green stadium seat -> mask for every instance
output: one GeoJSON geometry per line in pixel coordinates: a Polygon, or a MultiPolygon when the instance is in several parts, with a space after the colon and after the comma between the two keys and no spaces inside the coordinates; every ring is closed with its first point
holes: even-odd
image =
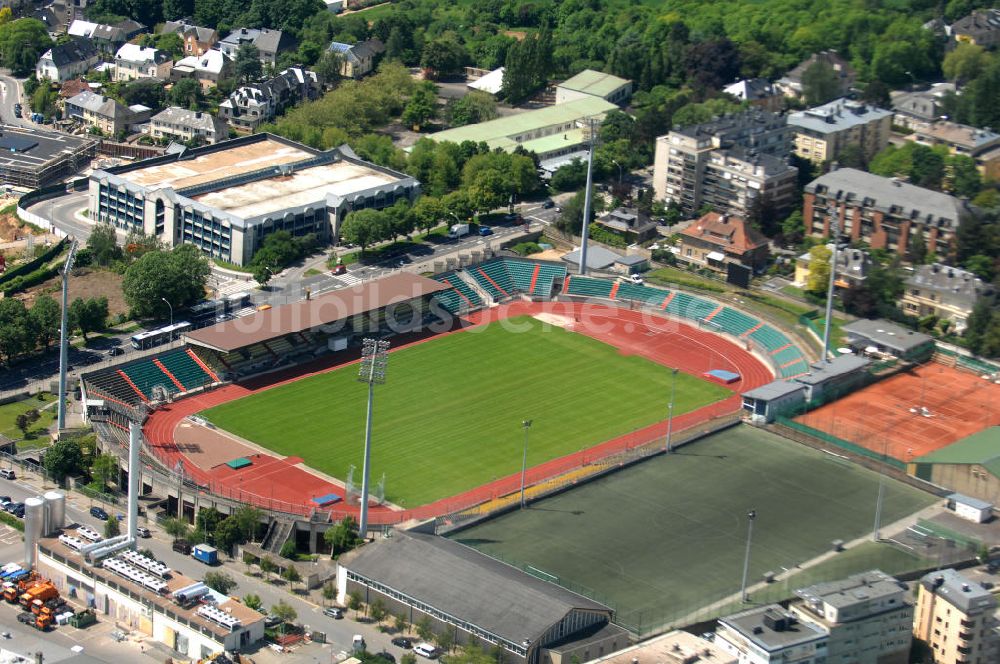
{"type": "Polygon", "coordinates": [[[660,306],[670,291],[667,291],[638,284],[620,282],[615,300],[628,300],[652,306],[660,306]]]}
{"type": "Polygon", "coordinates": [[[154,387],[160,386],[169,394],[174,394],[181,391],[174,383],[152,360],[147,358],[136,363],[120,368],[147,399],[151,398],[154,387]]]}
{"type": "Polygon", "coordinates": [[[718,305],[712,302],[684,293],[677,291],[665,310],[668,314],[697,321],[703,319],[717,309],[718,305]]]}
{"type": "Polygon", "coordinates": [[[767,352],[774,352],[792,342],[782,333],[769,325],[765,325],[750,333],[749,338],[753,340],[763,347],[767,352]]]}
{"type": "Polygon", "coordinates": [[[608,280],[579,276],[571,276],[565,292],[570,295],[589,297],[608,298],[610,297],[614,282],[608,280]]]}
{"type": "Polygon", "coordinates": [[[185,392],[211,383],[212,379],[183,348],[161,355],[157,358],[170,373],[185,387],[185,392]]]}
{"type": "Polygon", "coordinates": [[[739,336],[759,323],[757,320],[737,310],[725,307],[711,319],[711,323],[717,325],[719,329],[735,336],[739,336]]]}
{"type": "Polygon", "coordinates": [[[502,260],[496,260],[468,268],[466,273],[471,275],[481,287],[497,301],[504,300],[517,293],[517,289],[506,267],[506,262],[502,260]]]}
{"type": "Polygon", "coordinates": [[[482,299],[469,285],[453,272],[433,276],[435,280],[450,286],[450,290],[438,292],[435,296],[436,300],[448,311],[453,314],[481,307],[483,303],[482,299]]]}

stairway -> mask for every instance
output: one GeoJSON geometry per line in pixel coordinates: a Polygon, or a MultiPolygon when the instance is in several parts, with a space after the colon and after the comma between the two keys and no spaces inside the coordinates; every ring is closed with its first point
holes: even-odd
{"type": "Polygon", "coordinates": [[[476,279],[471,276],[464,270],[458,270],[454,274],[468,285],[472,290],[478,294],[483,301],[486,308],[492,307],[495,303],[494,297],[481,286],[476,279]]]}
{"type": "Polygon", "coordinates": [[[290,521],[284,521],[274,520],[262,544],[262,548],[274,554],[279,554],[282,547],[292,534],[294,527],[294,522],[290,521]]]}

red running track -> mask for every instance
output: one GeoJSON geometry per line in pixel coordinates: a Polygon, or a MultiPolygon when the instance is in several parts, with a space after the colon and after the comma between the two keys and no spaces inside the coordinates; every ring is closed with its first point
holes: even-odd
{"type": "MultiPolygon", "coordinates": [[[[638,355],[698,377],[713,368],[738,372],[742,379],[724,387],[734,393],[722,401],[673,417],[673,429],[676,433],[738,410],[742,404],[739,393],[772,381],[772,371],[746,349],[723,337],[647,311],[602,304],[571,302],[530,303],[518,301],[469,315],[465,325],[444,334],[461,333],[462,329],[524,315],[546,315],[573,332],[585,334],[619,348],[622,353],[638,355]]],[[[186,476],[215,493],[265,508],[307,515],[312,511],[311,497],[328,493],[343,494],[343,488],[296,465],[302,461],[297,457],[279,458],[235,471],[224,465],[209,469],[196,467],[174,440],[174,431],[184,418],[219,404],[358,361],[357,349],[353,349],[302,365],[180,400],[154,411],[144,427],[149,446],[170,469],[182,460],[186,476]]],[[[389,524],[444,515],[519,490],[520,474],[514,474],[455,496],[409,510],[396,510],[374,505],[369,513],[371,524],[389,524]]],[[[667,424],[665,420],[593,447],[529,468],[526,482],[533,484],[666,435],[667,424]]],[[[397,339],[394,351],[441,335],[418,335],[397,339]]],[[[336,519],[358,512],[358,506],[339,504],[331,510],[336,519]]]]}

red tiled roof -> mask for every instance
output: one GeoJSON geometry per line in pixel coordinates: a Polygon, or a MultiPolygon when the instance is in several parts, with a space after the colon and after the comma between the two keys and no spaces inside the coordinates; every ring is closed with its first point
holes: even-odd
{"type": "Polygon", "coordinates": [[[715,212],[709,212],[693,223],[686,229],[681,232],[682,236],[701,240],[718,246],[720,250],[741,254],[767,244],[767,239],[747,222],[743,218],[731,215],[721,215],[715,212]]]}

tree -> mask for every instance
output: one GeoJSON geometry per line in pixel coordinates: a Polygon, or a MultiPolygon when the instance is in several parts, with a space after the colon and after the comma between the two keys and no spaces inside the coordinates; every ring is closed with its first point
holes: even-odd
{"type": "Polygon", "coordinates": [[[184,78],[174,83],[170,91],[169,96],[170,101],[173,105],[193,110],[198,109],[203,100],[203,95],[201,85],[198,81],[192,78],[184,78]]]}
{"type": "Polygon", "coordinates": [[[111,514],[104,525],[104,536],[106,540],[120,535],[120,525],[117,517],[111,514]]]}
{"type": "Polygon", "coordinates": [[[685,67],[689,78],[697,89],[705,91],[718,89],[738,78],[740,67],[740,53],[734,43],[728,38],[718,38],[694,43],[688,49],[685,59],[685,67]]]}
{"type": "Polygon", "coordinates": [[[342,76],[343,61],[342,57],[339,53],[331,51],[325,51],[314,66],[313,69],[322,82],[327,87],[332,87],[341,80],[342,76]]]}
{"type": "Polygon", "coordinates": [[[232,551],[233,546],[244,540],[243,531],[238,521],[232,516],[222,520],[217,526],[215,530],[214,537],[216,546],[228,553],[232,551]]]}
{"type": "Polygon", "coordinates": [[[61,306],[51,297],[43,294],[37,297],[28,313],[31,329],[35,332],[37,344],[41,346],[47,350],[51,344],[59,335],[61,320],[61,306]]]}
{"type": "Polygon", "coordinates": [[[840,91],[840,86],[837,75],[832,66],[827,62],[818,60],[803,72],[801,80],[806,105],[811,107],[823,104],[837,97],[840,91]]]}
{"type": "Polygon", "coordinates": [[[83,455],[79,442],[75,439],[62,438],[46,450],[43,457],[43,465],[45,469],[56,481],[61,483],[67,476],[78,473],[82,469],[83,455]]]}
{"type": "Polygon", "coordinates": [[[426,80],[417,89],[411,97],[404,110],[402,116],[403,122],[411,127],[416,131],[437,115],[436,85],[426,80]]]}
{"type": "Polygon", "coordinates": [[[550,181],[551,188],[557,191],[575,191],[584,186],[586,182],[587,164],[578,158],[574,158],[570,163],[562,166],[554,172],[550,181]]]}
{"type": "Polygon", "coordinates": [[[207,260],[197,247],[185,243],[169,251],[151,251],[143,255],[126,270],[121,289],[135,316],[165,316],[169,311],[164,299],[177,309],[189,306],[203,297],[210,268],[207,260]]]}
{"type": "Polygon", "coordinates": [[[982,179],[974,159],[966,155],[954,155],[946,158],[946,171],[949,173],[946,178],[949,183],[948,189],[959,197],[974,198],[979,194],[982,188],[982,179]]]}
{"type": "MultiPolygon", "coordinates": [[[[967,326],[964,332],[964,338],[969,349],[976,355],[989,356],[998,354],[996,352],[990,353],[991,339],[996,336],[996,329],[1000,324],[1000,318],[996,314],[995,300],[991,297],[979,296],[967,320],[967,326]]],[[[1000,351],[1000,347],[996,347],[993,351],[1000,351]]]]}
{"type": "Polygon", "coordinates": [[[328,582],[324,584],[321,590],[321,595],[325,602],[331,602],[336,599],[337,593],[337,589],[333,582],[328,581],[328,582]]]}
{"type": "Polygon", "coordinates": [[[416,630],[419,638],[425,641],[430,640],[434,635],[431,619],[425,615],[416,623],[416,630]]]}
{"type": "Polygon", "coordinates": [[[253,541],[265,516],[263,510],[251,505],[243,505],[236,510],[230,518],[239,526],[241,537],[241,541],[253,541]]]}
{"type": "Polygon", "coordinates": [[[831,268],[830,263],[832,255],[831,249],[824,245],[819,245],[812,247],[809,251],[810,257],[808,266],[809,274],[805,290],[812,293],[820,294],[827,291],[831,268]]]}
{"type": "Polygon", "coordinates": [[[405,631],[407,626],[407,620],[405,614],[401,614],[394,615],[393,620],[393,628],[397,633],[401,633],[405,631]]]}
{"type": "Polygon", "coordinates": [[[190,525],[178,518],[174,517],[169,518],[164,520],[163,525],[164,531],[175,540],[183,539],[190,533],[190,525]]]}
{"type": "Polygon", "coordinates": [[[277,566],[268,556],[264,556],[264,557],[260,559],[259,564],[262,572],[265,576],[267,578],[277,570],[277,566]]]}
{"type": "Polygon", "coordinates": [[[99,485],[101,492],[105,491],[113,479],[117,478],[119,473],[119,467],[117,458],[109,454],[101,454],[95,457],[90,469],[90,475],[93,481],[99,485]]]}
{"type": "Polygon", "coordinates": [[[400,660],[400,664],[416,664],[416,657],[413,653],[409,652],[405,652],[402,656],[400,660]]]}
{"type": "Polygon", "coordinates": [[[163,106],[166,99],[166,90],[160,81],[153,79],[140,79],[126,84],[120,91],[122,99],[126,104],[131,105],[139,104],[147,106],[150,108],[159,108],[163,106]]]}
{"type": "Polygon", "coordinates": [[[383,238],[385,219],[384,213],[378,210],[370,209],[364,209],[348,213],[341,225],[340,234],[342,239],[349,243],[359,246],[363,254],[367,247],[383,238]]]}
{"type": "Polygon", "coordinates": [[[464,47],[453,39],[449,38],[441,38],[426,42],[423,48],[420,65],[428,72],[429,77],[433,79],[461,72],[468,59],[468,54],[464,47]]]}
{"type": "Polygon", "coordinates": [[[258,263],[258,264],[253,266],[252,277],[258,284],[260,288],[265,289],[272,278],[272,269],[267,265],[258,263]]]}
{"type": "Polygon", "coordinates": [[[0,25],[0,66],[10,69],[15,77],[25,77],[33,71],[35,64],[39,58],[52,44],[46,25],[40,21],[32,18],[20,18],[0,25]]]}
{"type": "Polygon", "coordinates": [[[940,190],[945,173],[945,161],[943,156],[931,148],[918,144],[913,150],[910,177],[915,185],[940,190]]]}
{"type": "Polygon", "coordinates": [[[945,56],[942,65],[942,71],[947,79],[961,85],[978,77],[985,69],[990,61],[990,56],[981,46],[966,42],[960,42],[954,49],[945,56]]]}
{"type": "Polygon", "coordinates": [[[106,297],[86,299],[77,298],[71,303],[68,314],[71,329],[79,329],[86,342],[89,333],[99,331],[105,328],[108,315],[108,302],[106,297]]]}
{"type": "Polygon", "coordinates": [[[26,438],[27,436],[29,427],[40,419],[40,412],[36,409],[32,408],[16,416],[15,421],[17,427],[26,438]]]}
{"type": "Polygon", "coordinates": [[[294,565],[288,565],[284,570],[281,575],[284,580],[288,582],[290,589],[294,590],[294,586],[302,580],[302,576],[294,565]]]}
{"type": "Polygon", "coordinates": [[[87,247],[91,250],[96,264],[105,267],[122,258],[122,249],[118,246],[116,231],[110,223],[100,222],[95,225],[90,236],[87,241],[87,247]]]}
{"type": "Polygon", "coordinates": [[[492,94],[482,91],[472,91],[459,99],[453,100],[448,104],[447,113],[449,124],[453,127],[479,123],[497,118],[497,107],[495,98],[492,94]]]}
{"type": "Polygon", "coordinates": [[[228,595],[237,586],[237,582],[230,576],[223,572],[210,571],[204,575],[204,582],[206,586],[224,595],[228,595]]]}
{"type": "Polygon", "coordinates": [[[0,299],[0,352],[8,364],[17,356],[33,348],[37,337],[33,332],[31,320],[23,302],[15,298],[0,299]]]}
{"type": "Polygon", "coordinates": [[[248,42],[241,45],[237,50],[235,60],[234,72],[237,79],[244,83],[254,82],[258,80],[262,77],[263,69],[258,48],[251,43],[248,42]]]}
{"type": "Polygon", "coordinates": [[[377,598],[371,602],[369,609],[369,614],[379,627],[384,619],[385,619],[388,612],[383,601],[379,598],[377,598]]]}
{"type": "Polygon", "coordinates": [[[454,646],[455,642],[454,634],[451,627],[446,625],[445,629],[440,633],[436,635],[435,639],[439,647],[447,653],[451,651],[454,646]]]}
{"type": "Polygon", "coordinates": [[[928,248],[923,233],[918,230],[915,231],[911,230],[911,234],[909,239],[908,254],[909,261],[915,265],[920,265],[926,263],[928,248]]]}
{"type": "Polygon", "coordinates": [[[249,593],[243,596],[243,603],[246,607],[259,612],[262,607],[262,602],[259,595],[253,593],[249,593]]]}
{"type": "Polygon", "coordinates": [[[279,555],[284,558],[291,560],[297,560],[297,548],[294,540],[290,539],[283,544],[280,549],[279,555]]]}
{"type": "MultiPolygon", "coordinates": [[[[293,607],[281,600],[275,605],[271,606],[271,614],[278,618],[284,623],[290,623],[296,620],[297,616],[297,613],[293,607]]],[[[282,632],[283,634],[284,625],[282,625],[282,632]]]]}
{"type": "Polygon", "coordinates": [[[361,595],[359,591],[355,590],[348,594],[347,600],[347,605],[349,609],[355,611],[356,617],[360,614],[360,610],[363,604],[361,595]]]}

